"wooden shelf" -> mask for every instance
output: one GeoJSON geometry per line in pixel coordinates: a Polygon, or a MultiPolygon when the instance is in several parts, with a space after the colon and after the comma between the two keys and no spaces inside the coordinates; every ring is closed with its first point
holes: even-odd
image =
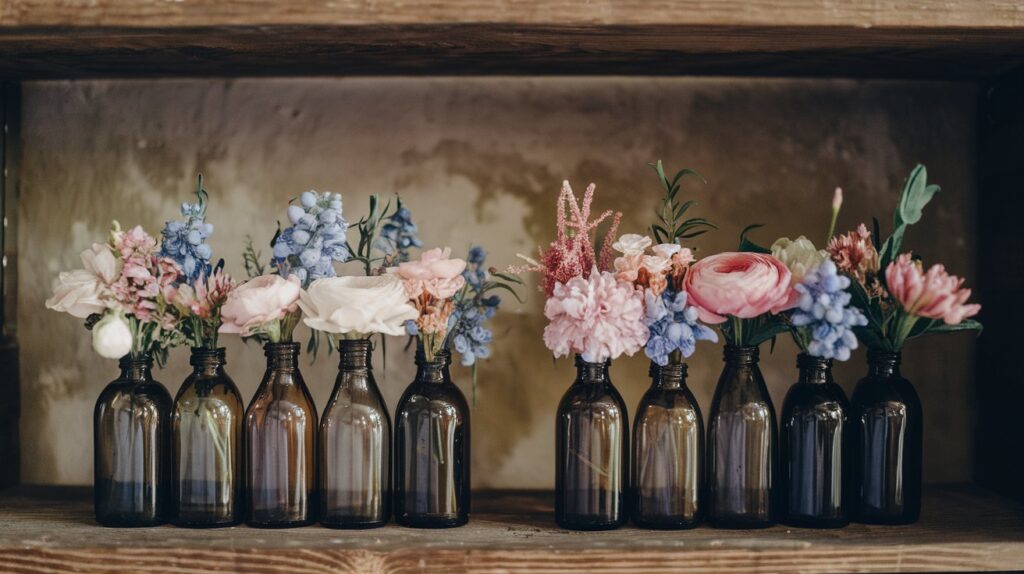
{"type": "Polygon", "coordinates": [[[0,78],[39,78],[357,74],[689,74],[783,76],[842,76],[971,79],[993,77],[1024,64],[1024,4],[1006,0],[920,0],[911,7],[895,0],[655,0],[484,0],[408,0],[403,2],[234,0],[198,0],[180,3],[161,0],[101,0],[96,2],[49,0],[0,0],[0,78]]]}
{"type": "Polygon", "coordinates": [[[463,528],[442,531],[405,529],[394,525],[367,531],[345,531],[314,527],[286,530],[261,530],[244,527],[213,530],[188,530],[168,526],[144,529],[106,529],[93,523],[90,492],[86,489],[22,487],[0,492],[0,571],[26,572],[138,570],[188,572],[235,570],[270,572],[454,572],[471,568],[477,571],[561,571],[578,568],[593,572],[629,571],[732,572],[879,572],[1017,570],[1024,568],[1024,506],[972,486],[931,488],[926,491],[922,520],[916,525],[895,527],[856,525],[837,530],[810,530],[780,526],[758,531],[725,531],[704,527],[688,531],[648,531],[629,527],[613,532],[580,533],[561,530],[553,524],[550,496],[533,492],[476,493],[471,523],[463,528]]]}

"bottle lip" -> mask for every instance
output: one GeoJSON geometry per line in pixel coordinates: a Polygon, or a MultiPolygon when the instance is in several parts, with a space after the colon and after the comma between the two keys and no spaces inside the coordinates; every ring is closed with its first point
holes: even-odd
{"type": "Polygon", "coordinates": [[[444,366],[450,365],[451,361],[451,354],[449,349],[441,349],[436,352],[432,361],[427,361],[425,352],[421,346],[417,346],[417,349],[415,357],[415,364],[423,366],[429,365],[444,366]]]}
{"type": "Polygon", "coordinates": [[[799,353],[796,362],[798,368],[820,368],[831,369],[833,365],[833,360],[831,359],[821,357],[813,356],[807,353],[799,353]]]}
{"type": "Polygon", "coordinates": [[[901,351],[891,351],[876,349],[871,349],[869,348],[867,352],[867,360],[870,362],[900,362],[902,354],[901,351]]]}
{"type": "Polygon", "coordinates": [[[685,377],[688,372],[688,366],[686,362],[678,363],[670,363],[664,366],[659,365],[651,360],[649,368],[649,375],[651,378],[664,375],[667,376],[672,376],[685,377]]]}
{"type": "Polygon", "coordinates": [[[267,342],[264,346],[265,356],[288,354],[298,355],[300,351],[301,347],[300,343],[292,341],[287,342],[267,342]]]}
{"type": "Polygon", "coordinates": [[[574,363],[576,367],[587,366],[610,366],[611,363],[611,359],[607,359],[601,362],[595,362],[587,361],[583,359],[582,355],[577,353],[574,357],[574,363]]]}
{"type": "Polygon", "coordinates": [[[738,359],[749,361],[757,361],[759,358],[759,347],[750,345],[734,345],[726,344],[723,349],[723,360],[738,359]]]}
{"type": "Polygon", "coordinates": [[[124,356],[119,359],[119,367],[124,368],[138,366],[152,367],[154,361],[152,355],[149,353],[142,353],[144,354],[134,356],[130,354],[124,356]]]}
{"type": "Polygon", "coordinates": [[[350,350],[353,351],[360,351],[368,348],[372,348],[372,341],[369,339],[364,339],[340,339],[338,342],[339,350],[344,351],[350,350]]]}

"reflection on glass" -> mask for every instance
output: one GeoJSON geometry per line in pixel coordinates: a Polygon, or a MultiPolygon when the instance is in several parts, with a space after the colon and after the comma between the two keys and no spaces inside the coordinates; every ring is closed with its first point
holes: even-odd
{"type": "Polygon", "coordinates": [[[780,438],[782,449],[782,507],[785,521],[795,526],[826,528],[845,526],[848,522],[850,484],[849,467],[851,462],[852,426],[849,421],[850,407],[843,391],[832,379],[832,360],[800,354],[797,362],[800,372],[800,379],[788,392],[782,409],[780,438]]]}
{"type": "Polygon", "coordinates": [[[334,389],[321,421],[319,445],[320,451],[320,521],[327,526],[345,528],[369,528],[385,525],[390,514],[390,487],[391,425],[386,406],[373,376],[371,361],[372,346],[368,340],[341,340],[340,345],[340,366],[334,389]]]}
{"type": "Polygon", "coordinates": [[[644,528],[677,529],[694,527],[700,522],[703,511],[702,505],[704,438],[703,419],[698,404],[685,383],[687,368],[685,364],[674,364],[660,367],[652,362],[650,369],[653,383],[640,402],[634,423],[631,485],[633,485],[632,512],[634,523],[644,528]]]}
{"type": "Polygon", "coordinates": [[[920,400],[911,383],[900,375],[900,353],[868,351],[869,374],[858,383],[852,398],[852,407],[857,447],[855,477],[856,504],[855,519],[861,522],[883,524],[909,524],[917,521],[920,514],[923,415],[920,400]]]}
{"type": "Polygon", "coordinates": [[[297,366],[299,343],[268,343],[265,347],[268,364],[267,371],[245,415],[245,434],[246,446],[245,471],[247,488],[246,523],[258,527],[288,527],[308,525],[314,521],[315,473],[315,443],[317,416],[314,404],[297,366]]]}
{"type": "Polygon", "coordinates": [[[617,528],[623,525],[628,517],[625,506],[626,483],[628,468],[628,421],[626,407],[620,395],[613,385],[608,374],[610,362],[590,363],[576,356],[577,377],[562,399],[558,409],[556,427],[556,523],[565,528],[583,530],[601,530],[617,528]]]}
{"type": "Polygon", "coordinates": [[[190,362],[194,370],[184,382],[175,400],[173,414],[173,490],[175,502],[174,520],[177,525],[195,527],[228,526],[238,524],[242,518],[242,466],[241,437],[244,406],[237,388],[225,371],[225,349],[193,348],[190,362]]]}
{"type": "Polygon", "coordinates": [[[724,528],[757,528],[771,526],[775,516],[775,475],[777,462],[777,431],[774,409],[766,386],[757,363],[759,354],[757,347],[725,346],[725,367],[717,386],[710,412],[708,434],[708,457],[709,519],[714,526],[724,528]]]}
{"type": "Polygon", "coordinates": [[[94,496],[96,521],[105,526],[127,527],[159,525],[166,521],[170,482],[170,467],[166,462],[170,449],[170,421],[171,399],[166,389],[151,377],[152,358],[148,356],[133,358],[125,355],[120,361],[121,375],[104,389],[97,401],[94,412],[94,496]]]}
{"type": "Polygon", "coordinates": [[[470,509],[470,425],[468,404],[460,390],[452,383],[449,372],[450,356],[449,351],[441,351],[428,363],[421,347],[416,354],[417,376],[400,399],[395,416],[395,458],[394,509],[396,522],[404,526],[434,528],[462,526],[468,522],[470,509]]]}

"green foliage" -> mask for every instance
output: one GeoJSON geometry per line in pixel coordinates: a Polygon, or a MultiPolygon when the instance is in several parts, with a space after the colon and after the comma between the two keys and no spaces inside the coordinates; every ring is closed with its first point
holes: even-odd
{"type": "MultiPolygon", "coordinates": [[[[908,178],[903,190],[896,210],[893,217],[893,233],[882,245],[880,252],[881,269],[885,269],[888,265],[900,253],[905,232],[907,227],[920,221],[923,213],[923,209],[940,189],[939,185],[927,185],[927,171],[925,166],[918,164],[908,178]]],[[[877,231],[877,222],[875,226],[877,231]]]]}
{"type": "Polygon", "coordinates": [[[251,235],[246,235],[245,247],[243,253],[243,262],[246,273],[250,279],[264,274],[266,269],[262,262],[262,256],[261,252],[255,249],[251,235]]]}
{"type": "Polygon", "coordinates": [[[650,227],[650,231],[656,244],[671,243],[679,243],[683,240],[694,238],[703,234],[712,229],[717,229],[716,225],[704,218],[685,218],[687,211],[698,204],[693,199],[681,203],[678,198],[682,179],[687,176],[695,178],[706,184],[705,178],[694,170],[685,168],[677,172],[671,180],[665,173],[662,161],[658,160],[655,164],[650,164],[657,174],[665,194],[661,201],[661,207],[655,211],[658,222],[650,227]]]}
{"type": "Polygon", "coordinates": [[[752,230],[764,227],[764,224],[754,224],[746,226],[741,232],[738,251],[743,252],[749,252],[766,254],[770,254],[771,250],[760,245],[749,239],[746,235],[752,230]]]}
{"type": "Polygon", "coordinates": [[[373,193],[369,199],[369,212],[356,223],[359,239],[355,248],[348,244],[348,248],[351,255],[350,259],[362,263],[366,276],[373,275],[376,264],[387,265],[389,257],[385,255],[373,256],[373,247],[383,220],[392,213],[401,208],[401,198],[396,195],[394,210],[390,199],[381,208],[379,196],[373,193]]]}

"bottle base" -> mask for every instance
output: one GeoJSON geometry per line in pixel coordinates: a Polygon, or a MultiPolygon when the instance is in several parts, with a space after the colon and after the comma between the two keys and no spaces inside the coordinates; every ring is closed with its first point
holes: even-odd
{"type": "Polygon", "coordinates": [[[710,518],[709,523],[713,528],[722,529],[751,530],[769,528],[777,523],[773,520],[760,518],[740,517],[727,517],[725,518],[710,518]]]}
{"type": "Polygon", "coordinates": [[[600,531],[617,529],[625,525],[625,520],[618,520],[610,521],[603,519],[586,518],[584,517],[574,518],[556,517],[556,522],[558,526],[564,529],[582,531],[600,531]]]}
{"type": "Polygon", "coordinates": [[[206,529],[227,528],[237,526],[243,523],[241,519],[236,519],[221,521],[214,521],[192,520],[187,519],[183,520],[177,519],[170,522],[173,526],[184,528],[201,529],[206,529]]]}
{"type": "Polygon", "coordinates": [[[468,523],[470,517],[433,517],[429,516],[417,517],[396,517],[395,521],[398,525],[411,528],[430,529],[437,529],[461,527],[468,523]]]}
{"type": "Polygon", "coordinates": [[[907,525],[916,523],[919,519],[919,515],[912,516],[858,516],[853,521],[861,524],[884,525],[907,525]]]}
{"type": "Polygon", "coordinates": [[[781,522],[788,526],[799,528],[826,529],[833,529],[846,527],[850,524],[850,520],[846,518],[825,518],[805,516],[787,516],[781,522]]]}
{"type": "Polygon", "coordinates": [[[700,523],[700,519],[665,519],[661,520],[655,519],[645,519],[634,517],[631,521],[639,528],[653,530],[686,530],[696,528],[700,523]]]}
{"type": "Polygon", "coordinates": [[[383,527],[387,524],[387,520],[373,521],[345,520],[329,520],[325,519],[320,521],[320,525],[327,528],[338,529],[361,530],[371,529],[383,527]]]}
{"type": "Polygon", "coordinates": [[[162,526],[169,522],[162,518],[138,518],[110,517],[104,518],[96,517],[96,522],[104,527],[113,528],[144,528],[162,526]]]}
{"type": "Polygon", "coordinates": [[[265,529],[282,529],[303,527],[313,525],[315,521],[306,519],[306,520],[279,522],[267,522],[248,520],[244,523],[249,527],[265,529]]]}

